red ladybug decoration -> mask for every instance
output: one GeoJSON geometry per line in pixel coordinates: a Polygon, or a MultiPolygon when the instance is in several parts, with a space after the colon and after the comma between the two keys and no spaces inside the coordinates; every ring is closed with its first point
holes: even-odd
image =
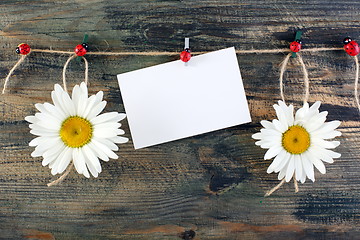
{"type": "Polygon", "coordinates": [[[301,49],[302,45],[300,40],[295,40],[297,41],[293,41],[290,45],[290,50],[293,52],[299,52],[301,49]]]}
{"type": "Polygon", "coordinates": [[[347,53],[351,56],[355,56],[359,54],[360,50],[358,43],[350,38],[351,37],[348,37],[343,40],[344,46],[344,48],[346,52],[347,53]]]}
{"type": "Polygon", "coordinates": [[[76,55],[79,56],[84,56],[87,52],[89,47],[88,46],[86,43],[82,43],[82,44],[77,45],[74,50],[76,55]]]}
{"type": "Polygon", "coordinates": [[[188,49],[185,49],[185,50],[181,52],[180,57],[180,58],[183,62],[187,62],[191,59],[191,55],[190,51],[191,53],[190,49],[186,48],[188,49]]]}
{"type": "Polygon", "coordinates": [[[17,54],[26,55],[30,53],[31,49],[29,45],[25,43],[21,43],[23,44],[19,44],[15,51],[16,51],[17,54]]]}

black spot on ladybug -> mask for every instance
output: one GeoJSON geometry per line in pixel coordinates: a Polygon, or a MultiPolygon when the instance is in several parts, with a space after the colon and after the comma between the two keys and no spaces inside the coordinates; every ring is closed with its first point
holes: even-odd
{"type": "Polygon", "coordinates": [[[88,44],[84,43],[82,43],[82,45],[88,52],[89,47],[88,44]]]}
{"type": "Polygon", "coordinates": [[[343,41],[344,44],[347,44],[351,42],[352,40],[350,37],[346,37],[343,41]]]}

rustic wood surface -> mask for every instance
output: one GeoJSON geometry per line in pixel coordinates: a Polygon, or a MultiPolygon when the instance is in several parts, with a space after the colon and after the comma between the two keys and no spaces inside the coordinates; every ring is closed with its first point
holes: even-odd
{"type": "MultiPolygon", "coordinates": [[[[343,156],[332,164],[326,164],[328,174],[315,173],[316,183],[309,181],[300,185],[300,192],[295,194],[292,184],[287,184],[268,198],[263,198],[264,192],[278,184],[277,175],[265,173],[270,161],[263,161],[265,151],[254,145],[251,135],[260,129],[259,121],[276,117],[272,106],[279,98],[278,78],[280,65],[286,54],[237,54],[253,121],[251,123],[135,151],[131,141],[120,146],[119,159],[102,164],[103,171],[97,179],[87,179],[72,171],[62,184],[49,188],[45,185],[58,177],[52,176],[49,169],[41,166],[41,158],[33,158],[29,155],[33,150],[28,144],[32,137],[24,117],[35,113],[34,103],[50,101],[50,93],[55,83],[60,83],[62,68],[68,56],[60,54],[32,53],[12,76],[6,94],[0,96],[0,227],[0,239],[267,239],[360,239],[360,142],[360,116],[354,102],[354,61],[343,50],[302,54],[309,72],[310,82],[310,103],[320,99],[323,103],[321,110],[329,111],[328,120],[342,120],[339,151],[343,156]]],[[[253,49],[284,49],[294,37],[294,30],[303,29],[303,48],[326,47],[342,47],[342,39],[348,35],[360,41],[360,3],[356,1],[342,1],[214,0],[208,1],[144,0],[140,1],[124,0],[71,0],[67,1],[41,0],[2,0],[0,4],[0,71],[2,80],[20,57],[13,52],[18,43],[26,42],[34,48],[71,51],[82,39],[84,33],[89,33],[89,43],[94,51],[181,51],[184,37],[191,37],[191,46],[194,51],[211,51],[233,46],[238,50],[253,49]]],[[[175,60],[179,56],[100,56],[88,55],[91,94],[102,90],[108,103],[106,110],[124,112],[116,74],[175,60]]],[[[287,101],[301,106],[303,89],[301,68],[296,60],[290,60],[285,77],[285,92],[287,101]]],[[[69,65],[68,82],[71,87],[83,79],[83,64],[73,61],[69,65]]],[[[131,138],[126,119],[123,126],[127,136],[131,138]]]]}

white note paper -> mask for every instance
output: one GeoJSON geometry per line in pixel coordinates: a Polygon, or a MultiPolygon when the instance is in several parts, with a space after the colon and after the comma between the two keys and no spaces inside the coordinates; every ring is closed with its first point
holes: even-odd
{"type": "Polygon", "coordinates": [[[121,74],[117,75],[121,93],[135,149],[139,149],[208,132],[246,123],[251,121],[250,115],[234,47],[192,57],[186,65],[180,60],[121,74]]]}

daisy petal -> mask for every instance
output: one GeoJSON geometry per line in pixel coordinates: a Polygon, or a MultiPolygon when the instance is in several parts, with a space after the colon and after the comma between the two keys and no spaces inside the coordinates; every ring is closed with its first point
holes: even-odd
{"type": "Polygon", "coordinates": [[[324,174],[326,173],[326,169],[322,161],[316,157],[311,154],[310,151],[307,154],[307,155],[309,158],[309,159],[312,163],[320,172],[320,173],[324,174]]]}
{"type": "Polygon", "coordinates": [[[88,96],[88,89],[85,83],[86,82],[81,82],[80,86],[81,92],[82,90],[82,95],[86,96],[87,98],[88,96]]]}
{"type": "Polygon", "coordinates": [[[86,105],[87,105],[84,110],[82,114],[82,118],[83,117],[88,119],[88,115],[89,113],[94,107],[96,101],[96,97],[97,96],[93,95],[89,97],[86,105]]]}
{"type": "Polygon", "coordinates": [[[107,147],[106,146],[95,139],[92,139],[92,143],[98,148],[102,151],[110,158],[114,159],[118,159],[118,156],[112,151],[107,147]]]}
{"type": "Polygon", "coordinates": [[[310,108],[310,110],[314,110],[318,111],[319,107],[320,109],[321,102],[320,101],[316,101],[310,108]]]}
{"type": "Polygon", "coordinates": [[[77,159],[73,159],[74,163],[74,165],[77,164],[79,165],[79,169],[81,169],[82,173],[86,178],[90,178],[90,175],[88,170],[86,166],[84,153],[82,149],[80,147],[78,150],[77,158],[78,157],[77,159]],[[75,161],[78,161],[76,164],[75,161]]]}
{"type": "Polygon", "coordinates": [[[286,120],[288,124],[288,126],[292,126],[294,123],[294,109],[293,105],[291,105],[287,106],[283,101],[278,101],[279,106],[281,107],[286,116],[286,120]]]}
{"type": "Polygon", "coordinates": [[[272,122],[276,129],[278,131],[282,133],[286,131],[288,128],[288,126],[286,125],[287,124],[276,119],[275,118],[272,122]]]}
{"type": "Polygon", "coordinates": [[[36,146],[35,151],[30,155],[34,157],[41,156],[42,156],[44,152],[51,148],[55,145],[60,144],[60,142],[59,138],[51,138],[49,137],[45,143],[36,146]]]}
{"type": "Polygon", "coordinates": [[[264,128],[275,129],[273,125],[270,121],[264,120],[263,119],[260,123],[264,128]]]}
{"type": "Polygon", "coordinates": [[[314,174],[314,169],[313,165],[309,159],[308,158],[307,154],[302,154],[301,156],[303,168],[305,172],[307,177],[314,182],[315,181],[314,174]]]}
{"type": "Polygon", "coordinates": [[[295,167],[295,162],[294,155],[292,155],[289,161],[288,166],[286,171],[286,175],[285,178],[286,182],[289,182],[293,176],[294,175],[295,167]]]}
{"type": "Polygon", "coordinates": [[[106,101],[103,101],[101,102],[96,105],[91,109],[90,110],[89,115],[91,116],[95,116],[102,112],[105,107],[107,103],[106,101]]]}
{"type": "Polygon", "coordinates": [[[62,99],[64,104],[63,108],[67,110],[65,111],[68,112],[71,116],[75,116],[76,115],[76,111],[75,106],[73,102],[70,98],[68,93],[67,92],[63,92],[62,95],[62,99]]]}
{"type": "Polygon", "coordinates": [[[105,123],[98,124],[97,123],[96,128],[100,130],[103,129],[116,129],[122,126],[121,125],[121,124],[117,122],[107,122],[105,123]]]}
{"type": "Polygon", "coordinates": [[[60,121],[64,121],[62,120],[66,118],[66,117],[64,113],[59,109],[55,107],[55,106],[51,104],[46,102],[46,103],[43,104],[45,109],[46,109],[48,113],[52,115],[52,116],[56,118],[60,121]]]}
{"type": "MultiPolygon", "coordinates": [[[[267,149],[268,149],[274,146],[274,141],[260,140],[262,141],[258,141],[254,143],[257,145],[262,147],[260,148],[267,149]]],[[[276,145],[280,146],[282,145],[278,144],[276,145]]]]}
{"type": "Polygon", "coordinates": [[[109,159],[108,157],[100,148],[96,147],[94,143],[92,142],[91,142],[88,144],[91,149],[93,150],[97,157],[106,162],[110,160],[109,159]]]}
{"type": "Polygon", "coordinates": [[[54,145],[46,151],[44,152],[43,156],[44,158],[49,157],[55,155],[57,156],[60,152],[61,151],[65,148],[65,145],[61,142],[63,141],[59,141],[59,143],[54,145]]]}
{"type": "Polygon", "coordinates": [[[297,154],[294,156],[295,168],[295,176],[296,180],[300,181],[302,179],[302,175],[303,171],[301,159],[299,154],[297,154]]]}
{"type": "Polygon", "coordinates": [[[275,104],[276,105],[273,105],[274,108],[278,117],[279,121],[279,122],[283,123],[285,128],[288,128],[289,127],[286,114],[280,106],[275,104]]]}
{"type": "Polygon", "coordinates": [[[65,149],[65,145],[55,145],[54,147],[48,150],[43,154],[43,158],[42,165],[45,166],[51,163],[56,160],[58,155],[65,149]]]}
{"type": "Polygon", "coordinates": [[[99,173],[94,165],[93,158],[94,158],[98,159],[94,156],[92,151],[90,152],[84,150],[83,152],[85,156],[85,162],[88,169],[92,175],[92,176],[96,178],[98,177],[98,173],[99,173]]]}
{"type": "Polygon", "coordinates": [[[55,175],[60,172],[58,171],[62,158],[63,160],[63,157],[67,151],[67,148],[64,148],[64,150],[60,152],[60,153],[57,157],[55,161],[53,161],[53,165],[49,165],[49,167],[53,168],[51,170],[51,174],[54,175],[55,175]]]}
{"type": "Polygon", "coordinates": [[[327,122],[323,124],[323,126],[318,129],[314,132],[313,133],[313,134],[320,135],[328,133],[333,131],[342,123],[339,121],[330,121],[332,122],[327,122]]]}
{"type": "Polygon", "coordinates": [[[65,152],[62,158],[61,160],[60,158],[60,162],[58,168],[58,173],[61,174],[66,169],[70,162],[72,157],[72,148],[67,147],[65,152]]]}
{"type": "Polygon", "coordinates": [[[281,169],[278,175],[278,180],[281,180],[285,178],[287,169],[289,164],[289,160],[284,167],[285,168],[281,169]]]}
{"type": "Polygon", "coordinates": [[[119,114],[116,112],[107,112],[109,113],[104,113],[99,115],[94,118],[91,119],[92,124],[96,125],[102,123],[112,121],[116,121],[116,119],[118,119],[120,114],[119,114]]]}
{"type": "Polygon", "coordinates": [[[34,147],[38,145],[41,141],[41,140],[45,139],[42,137],[37,137],[35,138],[29,142],[29,146],[33,146],[34,147]]]}
{"type": "Polygon", "coordinates": [[[97,177],[98,175],[98,173],[100,173],[102,169],[99,161],[92,149],[87,145],[86,144],[83,148],[83,152],[84,152],[86,156],[85,160],[90,171],[94,177],[97,177]],[[94,174],[95,172],[95,176],[94,174]]]}
{"type": "MultiPolygon", "coordinates": [[[[80,161],[79,154],[79,150],[78,148],[74,148],[72,153],[72,157],[74,165],[76,170],[79,174],[83,174],[84,170],[84,168],[86,168],[85,164],[81,164],[80,161]]],[[[73,92],[74,94],[74,91],[73,92]]]]}
{"type": "Polygon", "coordinates": [[[64,91],[59,84],[55,84],[54,89],[55,87],[55,90],[51,92],[51,96],[54,104],[59,110],[60,111],[62,111],[65,116],[69,116],[69,114],[64,107],[65,105],[62,99],[62,94],[64,91]]]}
{"type": "Polygon", "coordinates": [[[270,159],[274,157],[278,154],[280,153],[280,152],[283,148],[279,145],[280,146],[271,147],[266,153],[264,157],[265,160],[270,159]]]}
{"type": "Polygon", "coordinates": [[[26,115],[25,120],[30,123],[34,123],[38,122],[38,119],[34,116],[27,116],[26,115]]]}
{"type": "MultiPolygon", "coordinates": [[[[75,109],[79,109],[78,108],[80,97],[81,91],[79,85],[75,85],[72,92],[72,98],[71,96],[73,103],[74,101],[74,105],[75,109]]],[[[76,154],[77,156],[77,153],[76,154]]]]}
{"type": "Polygon", "coordinates": [[[313,145],[319,147],[317,148],[322,148],[331,149],[335,148],[340,145],[340,142],[338,141],[328,141],[318,138],[312,138],[313,144],[313,145]]]}
{"type": "Polygon", "coordinates": [[[304,125],[308,132],[312,132],[319,128],[323,125],[326,120],[326,117],[328,113],[329,112],[325,111],[315,115],[307,121],[304,125]]]}
{"type": "Polygon", "coordinates": [[[93,131],[93,133],[94,137],[101,138],[110,138],[114,137],[118,135],[117,132],[110,128],[111,129],[101,129],[95,128],[93,131]]]}
{"type": "Polygon", "coordinates": [[[128,142],[129,140],[128,138],[120,136],[117,136],[110,139],[110,140],[114,142],[114,143],[121,144],[128,142]]]}
{"type": "Polygon", "coordinates": [[[302,183],[305,183],[306,179],[306,174],[304,168],[302,170],[302,176],[300,180],[298,180],[302,183]]]}
{"type": "Polygon", "coordinates": [[[261,132],[259,132],[252,135],[253,140],[254,139],[258,140],[262,139],[262,135],[261,132]]]}
{"type": "Polygon", "coordinates": [[[280,152],[275,158],[269,167],[268,166],[267,173],[276,172],[278,172],[283,168],[278,166],[285,166],[289,159],[289,156],[285,150],[281,150],[280,152]]]}

